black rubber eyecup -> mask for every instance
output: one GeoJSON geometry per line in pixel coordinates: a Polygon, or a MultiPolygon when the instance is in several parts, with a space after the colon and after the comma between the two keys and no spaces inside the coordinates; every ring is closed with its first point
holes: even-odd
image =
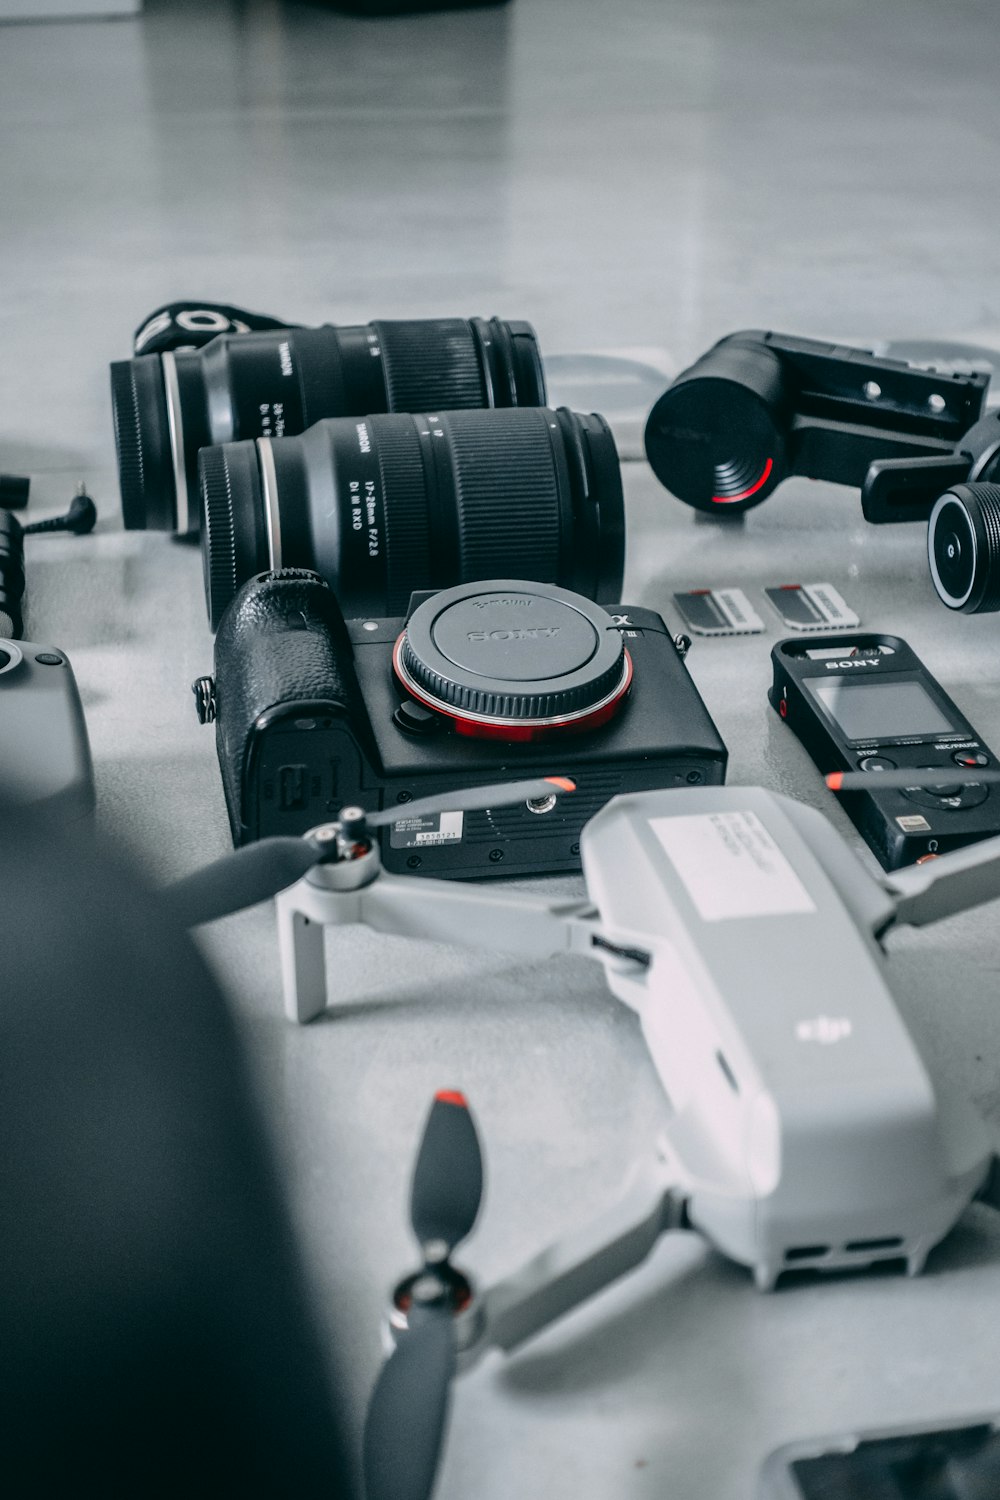
{"type": "Polygon", "coordinates": [[[161,361],[159,355],[146,355],[127,361],[113,362],[110,367],[112,404],[123,516],[125,528],[173,531],[176,527],[176,499],[165,389],[161,361]]]}
{"type": "Polygon", "coordinates": [[[1000,611],[1000,484],[976,482],[956,486],[938,498],[929,517],[927,538],[928,560],[932,582],[940,600],[950,609],[967,613],[1000,611]]]}

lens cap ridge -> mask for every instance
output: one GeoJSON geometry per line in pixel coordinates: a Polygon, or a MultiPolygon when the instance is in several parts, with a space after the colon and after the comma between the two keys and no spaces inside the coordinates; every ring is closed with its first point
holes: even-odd
{"type": "Polygon", "coordinates": [[[408,692],[416,691],[431,706],[453,714],[472,714],[515,723],[544,720],[572,720],[589,714],[627,687],[631,669],[620,633],[604,609],[582,596],[556,587],[513,579],[461,584],[425,600],[412,614],[396,647],[396,671],[408,692]]]}

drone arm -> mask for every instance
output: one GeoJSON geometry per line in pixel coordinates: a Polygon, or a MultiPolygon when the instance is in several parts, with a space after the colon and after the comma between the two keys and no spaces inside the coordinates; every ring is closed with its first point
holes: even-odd
{"type": "Polygon", "coordinates": [[[509,1351],[641,1263],[665,1231],[685,1225],[684,1200],[667,1178],[664,1166],[647,1169],[629,1190],[608,1212],[581,1230],[553,1243],[512,1275],[490,1288],[484,1295],[485,1330],[483,1342],[509,1351]]]}
{"type": "Polygon", "coordinates": [[[1000,897],[1000,836],[947,853],[922,864],[891,873],[884,877],[885,886],[896,903],[895,923],[922,926],[1000,897]]]}
{"type": "Polygon", "coordinates": [[[463,885],[455,882],[396,876],[382,871],[371,882],[356,889],[338,890],[306,878],[277,895],[278,936],[286,1014],[300,1024],[316,1018],[328,1005],[322,930],[325,926],[361,923],[382,932],[509,951],[532,959],[576,951],[599,959],[603,954],[594,942],[596,913],[590,902],[545,897],[531,893],[463,885]]]}

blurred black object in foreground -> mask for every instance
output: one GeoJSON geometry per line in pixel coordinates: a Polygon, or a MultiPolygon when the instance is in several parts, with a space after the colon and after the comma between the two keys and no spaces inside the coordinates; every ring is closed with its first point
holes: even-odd
{"type": "Polygon", "coordinates": [[[355,1493],[348,1483],[332,1388],[276,1181],[254,1110],[237,1039],[221,997],[193,946],[131,873],[96,855],[92,843],[0,805],[5,881],[3,996],[0,1012],[0,1176],[0,1409],[4,1414],[4,1492],[12,1497],[49,1495],[346,1497],[355,1493]]]}

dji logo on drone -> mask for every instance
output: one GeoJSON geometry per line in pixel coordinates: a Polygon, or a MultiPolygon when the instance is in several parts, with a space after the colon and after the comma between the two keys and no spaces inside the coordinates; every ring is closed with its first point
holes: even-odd
{"type": "Polygon", "coordinates": [[[795,1030],[797,1039],[806,1042],[818,1042],[824,1045],[831,1045],[851,1035],[852,1031],[852,1023],[847,1017],[833,1018],[822,1015],[813,1019],[797,1022],[795,1030]]]}

